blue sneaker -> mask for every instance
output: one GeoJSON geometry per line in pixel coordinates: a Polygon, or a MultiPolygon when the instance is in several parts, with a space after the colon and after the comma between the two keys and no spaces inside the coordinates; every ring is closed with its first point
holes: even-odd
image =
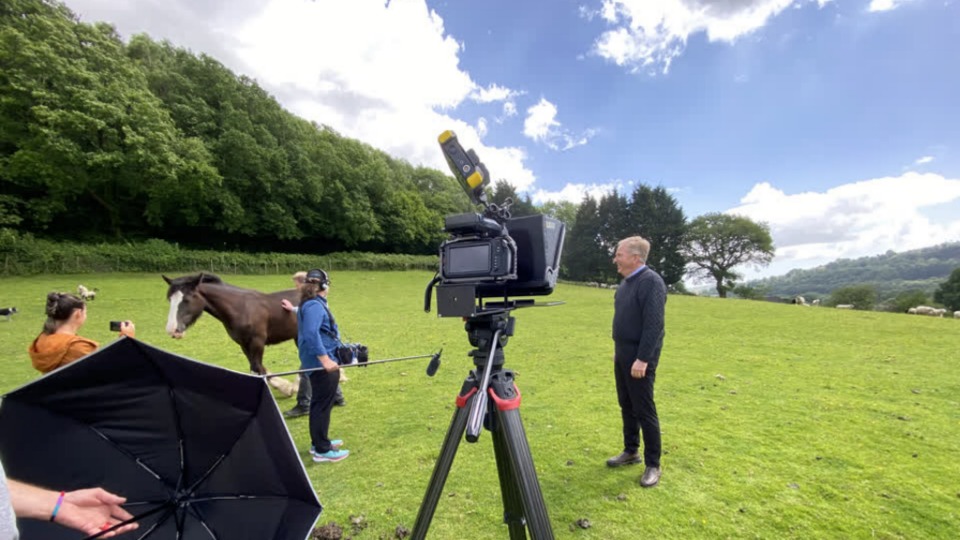
{"type": "MultiPolygon", "coordinates": [[[[338,450],[343,444],[343,440],[337,439],[330,441],[332,451],[333,450],[338,450]]],[[[310,452],[311,456],[316,456],[318,454],[314,445],[311,445],[310,452]]]]}
{"type": "Polygon", "coordinates": [[[337,462],[347,458],[349,455],[349,450],[333,450],[333,449],[325,453],[318,453],[313,455],[313,462],[337,462]]]}

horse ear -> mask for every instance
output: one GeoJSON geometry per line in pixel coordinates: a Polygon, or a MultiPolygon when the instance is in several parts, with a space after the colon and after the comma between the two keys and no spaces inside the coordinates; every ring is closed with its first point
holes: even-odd
{"type": "Polygon", "coordinates": [[[161,275],[161,276],[168,285],[170,285],[172,284],[172,280],[166,276],[165,275],[161,275]]]}

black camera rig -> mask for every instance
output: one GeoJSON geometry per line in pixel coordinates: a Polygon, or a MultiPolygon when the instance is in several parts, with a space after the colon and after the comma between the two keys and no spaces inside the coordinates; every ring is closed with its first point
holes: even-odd
{"type": "Polygon", "coordinates": [[[501,206],[487,202],[484,188],[489,185],[489,172],[473,150],[464,150],[453,131],[446,131],[439,136],[439,143],[452,172],[474,204],[483,205],[483,213],[456,214],[445,217],[444,230],[451,236],[439,246],[440,263],[438,273],[428,285],[425,295],[425,310],[429,312],[432,289],[436,285],[438,314],[443,317],[448,316],[465,317],[483,311],[482,301],[486,298],[501,298],[504,307],[515,307],[519,302],[510,300],[511,296],[537,296],[551,294],[556,285],[566,225],[552,217],[537,215],[512,218],[509,210],[512,203],[509,199],[501,206]]]}

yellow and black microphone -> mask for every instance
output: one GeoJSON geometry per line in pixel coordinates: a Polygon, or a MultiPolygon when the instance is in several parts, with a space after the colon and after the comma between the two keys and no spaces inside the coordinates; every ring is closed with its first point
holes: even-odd
{"type": "Polygon", "coordinates": [[[465,150],[459,142],[455,133],[451,130],[446,130],[438,138],[441,149],[450,168],[459,182],[474,204],[483,204],[486,198],[484,189],[489,183],[489,174],[485,166],[479,159],[474,150],[465,150]]]}

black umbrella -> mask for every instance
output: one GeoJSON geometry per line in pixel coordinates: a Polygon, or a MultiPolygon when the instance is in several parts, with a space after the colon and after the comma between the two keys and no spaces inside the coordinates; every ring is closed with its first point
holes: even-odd
{"type": "MultiPolygon", "coordinates": [[[[210,539],[306,539],[322,509],[271,392],[261,377],[239,373],[172,354],[125,337],[72,364],[51,373],[4,396],[0,408],[0,456],[9,477],[60,491],[99,486],[127,498],[126,509],[136,516],[140,528],[122,537],[189,540],[210,539]]],[[[85,535],[44,521],[20,520],[22,539],[78,539],[85,535]]]]}

